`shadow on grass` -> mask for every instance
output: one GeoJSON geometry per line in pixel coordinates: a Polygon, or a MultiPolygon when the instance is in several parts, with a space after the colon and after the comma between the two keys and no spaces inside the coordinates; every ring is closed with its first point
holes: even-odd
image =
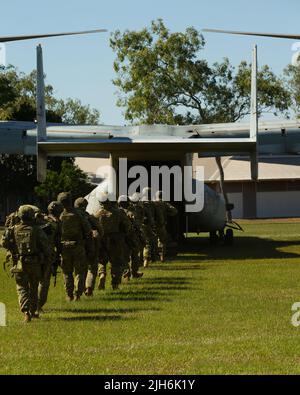
{"type": "Polygon", "coordinates": [[[203,271],[209,269],[200,265],[203,263],[203,257],[199,257],[196,261],[196,258],[194,262],[199,262],[199,264],[197,265],[188,265],[184,264],[187,263],[182,264],[182,261],[189,261],[190,256],[183,256],[179,255],[176,260],[172,262],[177,265],[175,266],[171,264],[163,266],[153,266],[153,269],[160,271],[178,271],[195,270],[199,270],[203,271]]]}
{"type": "Polygon", "coordinates": [[[123,317],[119,315],[110,315],[106,316],[94,315],[86,316],[88,315],[80,315],[82,316],[68,317],[59,317],[55,320],[62,321],[71,321],[69,322],[78,321],[117,321],[123,319],[121,320],[126,320],[130,319],[127,317],[123,317]]]}
{"type": "Polygon", "coordinates": [[[66,312],[84,314],[98,314],[102,313],[107,314],[126,314],[142,312],[153,311],[161,311],[161,309],[159,308],[98,308],[100,309],[94,308],[86,308],[82,307],[82,309],[76,308],[72,309],[65,309],[51,308],[50,307],[49,312],[66,312]]]}
{"type": "MultiPolygon", "coordinates": [[[[150,296],[145,295],[145,293],[142,295],[137,295],[133,292],[129,294],[127,295],[129,296],[116,295],[116,297],[106,297],[102,299],[105,301],[125,301],[150,302],[156,301],[163,302],[171,302],[172,300],[168,298],[166,298],[162,296],[158,297],[150,296]]],[[[170,296],[169,293],[168,296],[170,296]]]]}
{"type": "Polygon", "coordinates": [[[144,280],[140,283],[143,284],[153,284],[172,285],[186,285],[191,284],[195,280],[191,277],[177,277],[165,276],[165,277],[145,278],[142,279],[144,280]]]}
{"type": "MultiPolygon", "coordinates": [[[[195,262],[203,263],[203,261],[210,260],[220,260],[224,261],[228,260],[255,259],[271,259],[300,258],[300,233],[299,235],[299,240],[284,240],[284,241],[268,239],[256,237],[236,237],[234,245],[230,246],[219,245],[215,246],[210,245],[205,238],[190,238],[180,249],[179,254],[174,261],[195,262]],[[280,251],[280,249],[294,246],[299,246],[299,252],[290,252],[280,251]],[[195,256],[198,252],[199,256],[195,256]]],[[[185,265],[180,268],[176,267],[173,270],[184,270],[188,269],[193,270],[203,270],[203,267],[196,265],[185,265]]],[[[169,269],[165,267],[165,270],[171,270],[173,269],[169,265],[169,269]]]]}

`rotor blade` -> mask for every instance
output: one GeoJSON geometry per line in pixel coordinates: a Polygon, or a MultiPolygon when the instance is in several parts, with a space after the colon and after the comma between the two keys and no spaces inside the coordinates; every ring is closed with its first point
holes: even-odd
{"type": "Polygon", "coordinates": [[[74,32],[57,33],[47,34],[31,35],[11,36],[7,36],[1,37],[0,35],[0,42],[10,42],[17,41],[34,39],[41,38],[55,37],[62,36],[76,35],[87,34],[104,32],[108,31],[105,29],[95,29],[97,30],[93,30],[74,32]]]}
{"type": "Polygon", "coordinates": [[[216,29],[203,29],[202,31],[206,32],[221,33],[231,34],[242,35],[256,36],[267,37],[279,38],[290,39],[298,39],[300,38],[300,34],[296,35],[288,34],[266,33],[256,32],[251,32],[235,31],[216,29]]]}

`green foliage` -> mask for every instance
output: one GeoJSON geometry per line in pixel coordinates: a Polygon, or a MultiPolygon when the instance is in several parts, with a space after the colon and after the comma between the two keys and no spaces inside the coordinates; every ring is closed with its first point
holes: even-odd
{"type": "Polygon", "coordinates": [[[45,181],[39,185],[35,187],[35,191],[36,195],[40,198],[45,205],[51,201],[56,200],[58,194],[63,191],[67,192],[71,192],[75,200],[78,196],[79,197],[87,195],[92,189],[93,187],[88,181],[86,174],[77,166],[69,162],[64,160],[61,165],[60,171],[50,170],[47,171],[47,176],[45,181]]]}
{"type": "Polygon", "coordinates": [[[292,107],[297,116],[300,117],[300,61],[298,66],[290,65],[285,69],[285,75],[288,88],[290,90],[292,97],[292,107]]]}
{"type": "MultiPolygon", "coordinates": [[[[9,194],[14,194],[23,202],[33,201],[34,188],[38,185],[36,174],[37,176],[37,164],[36,157],[32,156],[2,154],[0,157],[0,175],[1,195],[6,196],[9,194]]],[[[59,173],[63,161],[68,162],[69,166],[73,166],[74,160],[73,158],[48,158],[48,162],[47,166],[50,172],[59,173]]]]}
{"type": "MultiPolygon", "coordinates": [[[[36,70],[27,75],[18,71],[14,66],[0,69],[0,120],[34,121],[36,117],[36,70]]],[[[37,170],[36,157],[19,155],[10,155],[2,154],[0,157],[0,183],[3,197],[10,193],[17,194],[21,201],[32,201],[32,196],[36,186],[43,204],[47,204],[47,199],[54,196],[50,189],[47,190],[48,184],[39,187],[36,178],[37,170]]],[[[63,122],[73,124],[96,124],[99,120],[99,112],[89,106],[85,106],[81,104],[80,100],[74,99],[61,100],[54,97],[54,88],[50,85],[45,85],[45,97],[47,112],[47,122],[63,122]]],[[[61,185],[62,189],[66,188],[70,190],[74,187],[75,193],[84,192],[90,188],[84,176],[77,167],[73,165],[75,159],[57,158],[49,158],[47,166],[49,170],[49,179],[57,180],[56,186],[61,185]],[[64,182],[62,179],[63,175],[65,178],[64,182]],[[74,179],[78,176],[78,180],[74,179]]],[[[52,186],[55,187],[54,180],[52,186]]]]}
{"type": "MultiPolygon", "coordinates": [[[[234,122],[249,114],[250,110],[251,67],[246,62],[242,62],[236,70],[226,59],[211,66],[200,56],[205,44],[203,36],[193,27],[188,28],[184,33],[171,33],[166,27],[161,19],[152,22],[151,28],[138,31],[126,31],[122,33],[118,30],[112,34],[110,43],[117,56],[113,65],[118,77],[113,81],[119,92],[118,106],[125,107],[125,118],[131,121],[139,121],[152,124],[157,123],[180,124],[191,123],[234,122]]],[[[260,69],[258,78],[259,100],[259,112],[286,112],[290,103],[290,96],[283,83],[266,65],[260,69]]]]}
{"type": "MultiPolygon", "coordinates": [[[[0,69],[0,120],[34,121],[36,118],[36,71],[32,71],[29,75],[18,71],[14,66],[9,67],[0,69]]],[[[45,97],[47,112],[47,122],[61,122],[73,124],[98,124],[100,114],[96,109],[92,109],[88,106],[82,105],[81,101],[77,99],[66,99],[68,100],[56,99],[54,96],[54,90],[52,86],[47,84],[45,87],[45,97]]]]}

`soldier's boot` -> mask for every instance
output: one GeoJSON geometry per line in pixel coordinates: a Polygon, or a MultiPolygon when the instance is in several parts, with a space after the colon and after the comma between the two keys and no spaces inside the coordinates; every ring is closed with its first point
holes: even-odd
{"type": "Polygon", "coordinates": [[[145,260],[144,258],[144,263],[143,264],[144,268],[150,267],[149,266],[150,260],[146,258],[145,260]]]}
{"type": "Polygon", "coordinates": [[[119,288],[119,286],[121,282],[121,277],[122,279],[121,272],[120,275],[117,275],[112,273],[111,280],[111,285],[113,290],[118,290],[119,288]]]}
{"type": "Polygon", "coordinates": [[[74,299],[75,302],[79,302],[80,300],[80,296],[78,295],[76,295],[74,299]]]}
{"type": "Polygon", "coordinates": [[[67,303],[68,302],[72,302],[74,300],[74,296],[72,295],[67,295],[66,298],[67,303]]]}
{"type": "Polygon", "coordinates": [[[133,273],[132,276],[132,277],[136,279],[139,278],[143,277],[143,274],[145,273],[139,272],[135,272],[137,273],[133,273]]]}
{"type": "Polygon", "coordinates": [[[36,313],[31,314],[31,318],[38,319],[40,318],[40,316],[38,312],[34,312],[36,313]]]}
{"type": "Polygon", "coordinates": [[[31,322],[31,314],[29,312],[25,312],[24,315],[24,323],[28,323],[31,322]]]}
{"type": "Polygon", "coordinates": [[[159,254],[160,262],[163,262],[161,263],[165,262],[165,257],[163,252],[160,252],[159,254]]]}
{"type": "Polygon", "coordinates": [[[99,278],[99,282],[98,287],[99,290],[105,290],[106,276],[104,273],[102,273],[99,278]]]}
{"type": "Polygon", "coordinates": [[[87,287],[89,288],[86,288],[85,293],[86,296],[88,297],[92,297],[93,295],[93,289],[91,287],[87,287]]]}
{"type": "Polygon", "coordinates": [[[123,274],[123,278],[128,280],[129,281],[130,281],[131,275],[131,274],[130,270],[128,270],[123,274]]]}

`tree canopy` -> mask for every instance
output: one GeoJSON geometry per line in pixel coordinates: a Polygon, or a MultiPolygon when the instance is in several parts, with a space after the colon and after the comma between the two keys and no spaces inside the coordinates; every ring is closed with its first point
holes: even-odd
{"type": "MultiPolygon", "coordinates": [[[[138,31],[126,31],[122,33],[118,30],[111,35],[110,44],[116,55],[114,66],[117,76],[113,82],[118,89],[119,94],[118,105],[125,108],[125,118],[132,122],[183,124],[191,123],[196,124],[216,122],[235,122],[250,114],[251,65],[244,61],[236,68],[231,65],[228,59],[209,65],[207,61],[201,58],[201,51],[205,45],[204,37],[193,27],[188,27],[184,33],[172,33],[168,30],[163,21],[160,19],[152,22],[151,27],[138,31]]],[[[277,77],[266,64],[259,69],[258,78],[258,93],[259,113],[270,112],[287,114],[291,101],[291,96],[282,79],[277,77]]]]}
{"type": "MultiPolygon", "coordinates": [[[[36,178],[37,170],[36,157],[21,155],[12,155],[2,154],[0,157],[0,179],[1,191],[4,196],[10,193],[17,193],[21,200],[31,199],[34,190],[45,205],[47,199],[48,200],[53,198],[58,188],[64,187],[68,190],[74,189],[76,194],[79,190],[83,193],[91,188],[87,179],[81,171],[74,164],[74,158],[48,158],[48,162],[47,166],[49,173],[45,182],[37,188],[38,184],[36,178]],[[51,180],[56,182],[51,184],[51,180]],[[55,193],[51,192],[51,187],[55,193]],[[47,191],[48,197],[45,196],[47,191]]],[[[0,69],[0,120],[32,121],[36,120],[36,71],[26,74],[18,71],[13,65],[8,67],[0,69]]],[[[99,120],[99,112],[96,110],[84,105],[77,99],[66,99],[68,100],[57,99],[54,95],[54,88],[50,85],[45,85],[45,96],[48,122],[63,122],[73,124],[97,124],[99,120]]]]}
{"type": "Polygon", "coordinates": [[[292,99],[292,103],[291,106],[296,115],[300,118],[300,63],[299,61],[298,65],[289,65],[285,70],[286,84],[287,82],[288,87],[290,90],[292,99]]]}
{"type": "Polygon", "coordinates": [[[56,200],[58,194],[62,191],[71,192],[74,199],[87,195],[93,187],[88,181],[87,175],[77,166],[67,161],[63,161],[61,165],[60,171],[48,170],[47,173],[46,180],[41,184],[35,187],[35,192],[41,201],[44,206],[50,201],[56,200]]]}
{"type": "MultiPolygon", "coordinates": [[[[34,121],[36,118],[36,71],[32,71],[29,75],[19,71],[13,66],[9,66],[5,68],[0,68],[0,120],[34,121]]],[[[54,89],[50,84],[45,84],[45,98],[47,111],[46,116],[48,122],[62,122],[72,124],[98,124],[100,115],[98,110],[92,108],[88,105],[83,105],[79,99],[57,99],[54,95],[54,89]]]]}

